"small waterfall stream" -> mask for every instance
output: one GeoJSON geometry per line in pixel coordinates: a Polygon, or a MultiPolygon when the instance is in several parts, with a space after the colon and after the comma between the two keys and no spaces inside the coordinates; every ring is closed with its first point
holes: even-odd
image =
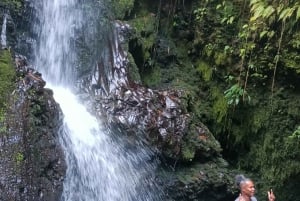
{"type": "Polygon", "coordinates": [[[149,150],[138,143],[134,148],[128,149],[128,147],[123,141],[112,138],[108,131],[104,130],[99,120],[92,116],[72,92],[72,85],[75,80],[75,65],[77,57],[74,43],[76,35],[76,31],[81,29],[85,19],[80,10],[81,1],[77,0],[42,0],[32,2],[36,8],[38,21],[35,25],[34,29],[38,35],[37,46],[35,52],[35,65],[42,74],[47,83],[47,87],[53,89],[55,99],[60,105],[64,114],[64,128],[60,139],[65,151],[68,166],[65,180],[62,201],[151,201],[160,200],[159,193],[156,192],[157,188],[153,180],[153,173],[155,169],[155,163],[150,163],[151,157],[149,150]]]}
{"type": "Polygon", "coordinates": [[[6,14],[4,14],[3,19],[3,21],[1,33],[1,46],[2,48],[6,48],[7,46],[6,34],[7,20],[8,15],[6,14]]]}

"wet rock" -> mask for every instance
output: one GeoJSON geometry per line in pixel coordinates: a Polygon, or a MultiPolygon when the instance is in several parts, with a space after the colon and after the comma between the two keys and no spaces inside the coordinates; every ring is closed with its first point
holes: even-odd
{"type": "Polygon", "coordinates": [[[191,166],[185,166],[178,167],[176,171],[171,171],[161,170],[159,175],[160,179],[165,187],[168,194],[167,200],[194,200],[217,201],[215,200],[223,201],[234,200],[235,198],[233,195],[236,190],[234,186],[230,171],[225,167],[219,164],[215,161],[213,161],[202,164],[195,164],[191,166]]]}
{"type": "Polygon", "coordinates": [[[46,82],[42,79],[41,74],[28,65],[25,57],[18,55],[15,59],[17,74],[18,76],[17,87],[13,93],[13,97],[9,104],[10,106],[5,123],[5,131],[1,132],[0,145],[0,200],[7,201],[11,200],[18,201],[29,200],[40,201],[55,201],[59,200],[62,192],[62,186],[66,168],[63,151],[58,140],[58,135],[62,125],[60,117],[60,108],[53,98],[53,92],[49,89],[44,88],[46,82]]]}
{"type": "Polygon", "coordinates": [[[109,50],[108,54],[103,54],[99,61],[92,76],[84,78],[80,82],[81,91],[89,92],[93,97],[95,108],[91,111],[105,120],[107,125],[113,130],[122,130],[124,135],[127,135],[130,139],[134,138],[150,146],[158,155],[162,162],[163,166],[158,179],[166,190],[166,200],[196,200],[201,199],[206,201],[215,200],[226,200],[231,194],[231,185],[230,181],[233,177],[227,171],[226,164],[221,167],[216,161],[221,159],[221,148],[219,143],[205,125],[198,121],[194,120],[185,107],[185,102],[187,95],[184,91],[169,89],[156,90],[148,88],[130,79],[128,69],[129,62],[127,58],[127,54],[124,49],[126,41],[123,34],[120,38],[119,36],[123,33],[129,34],[128,26],[122,25],[118,20],[114,34],[115,35],[111,35],[104,49],[109,50]],[[196,171],[189,171],[189,169],[196,169],[196,171]],[[203,198],[207,195],[206,199],[203,198]]]}
{"type": "Polygon", "coordinates": [[[111,36],[106,45],[110,55],[105,54],[105,57],[100,58],[94,76],[81,81],[86,84],[81,86],[85,91],[89,91],[96,98],[98,114],[102,116],[104,114],[110,123],[114,125],[118,125],[123,128],[129,133],[135,135],[141,135],[144,142],[150,144],[162,154],[162,157],[172,161],[191,161],[198,158],[207,158],[221,155],[220,154],[221,149],[219,144],[207,128],[200,122],[194,122],[191,116],[187,113],[182,100],[186,96],[185,92],[172,89],[166,90],[154,90],[143,86],[129,79],[127,67],[128,63],[127,54],[122,45],[127,40],[123,38],[128,35],[130,28],[129,26],[118,21],[116,24],[115,33],[111,36]]]}
{"type": "Polygon", "coordinates": [[[163,154],[163,157],[173,160],[193,160],[197,157],[204,157],[208,158],[214,155],[218,155],[221,150],[219,145],[207,128],[201,123],[195,124],[190,117],[181,104],[180,96],[181,98],[184,92],[174,90],[164,91],[153,90],[139,85],[133,86],[123,86],[116,94],[112,94],[106,99],[99,99],[101,107],[101,112],[105,111],[108,119],[115,123],[121,124],[122,128],[126,128],[126,131],[133,134],[140,133],[145,133],[145,141],[154,146],[163,154]],[[188,137],[190,138],[191,143],[185,142],[188,137]],[[191,151],[190,155],[186,154],[191,151]]]}

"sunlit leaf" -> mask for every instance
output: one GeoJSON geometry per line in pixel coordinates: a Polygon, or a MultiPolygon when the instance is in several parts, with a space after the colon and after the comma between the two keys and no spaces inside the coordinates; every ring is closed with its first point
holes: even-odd
{"type": "Polygon", "coordinates": [[[258,6],[260,7],[256,7],[258,8],[254,10],[254,14],[250,19],[250,21],[254,21],[258,18],[263,16],[262,15],[264,11],[264,7],[262,6],[258,6]]]}
{"type": "Polygon", "coordinates": [[[274,36],[275,32],[273,31],[271,31],[267,33],[268,37],[271,38],[274,36]]]}
{"type": "Polygon", "coordinates": [[[300,6],[298,6],[296,17],[297,20],[300,19],[300,6]]]}
{"type": "Polygon", "coordinates": [[[234,20],[234,17],[232,15],[227,22],[227,24],[232,24],[234,20]]]}
{"type": "Polygon", "coordinates": [[[272,6],[268,6],[264,11],[263,13],[263,17],[266,18],[267,18],[273,14],[275,10],[272,6]]]}
{"type": "Polygon", "coordinates": [[[284,21],[288,18],[290,18],[293,13],[294,9],[290,8],[287,8],[285,9],[280,13],[279,20],[283,20],[284,21]]]}
{"type": "Polygon", "coordinates": [[[260,34],[260,38],[262,38],[269,32],[267,31],[262,31],[260,34]]]}
{"type": "Polygon", "coordinates": [[[243,29],[248,28],[248,24],[244,24],[242,27],[243,29]]]}

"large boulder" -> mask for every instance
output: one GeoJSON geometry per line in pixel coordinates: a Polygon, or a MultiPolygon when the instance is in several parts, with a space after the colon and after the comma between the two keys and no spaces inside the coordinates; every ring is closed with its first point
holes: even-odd
{"type": "Polygon", "coordinates": [[[130,134],[135,135],[158,150],[165,159],[172,161],[192,161],[198,158],[212,158],[220,156],[221,149],[220,145],[205,125],[200,122],[194,121],[193,117],[188,113],[185,105],[187,96],[185,92],[173,89],[157,90],[148,88],[130,79],[128,69],[129,63],[127,51],[124,50],[123,45],[126,41],[126,36],[130,35],[130,26],[119,21],[115,25],[114,33],[107,37],[106,45],[94,71],[91,76],[82,78],[81,84],[83,91],[86,91],[93,95],[95,101],[97,114],[105,118],[110,125],[121,127],[125,131],[130,134]]]}
{"type": "Polygon", "coordinates": [[[187,97],[184,91],[172,89],[165,89],[157,90],[148,88],[130,79],[128,53],[125,48],[127,43],[126,36],[130,35],[130,26],[119,21],[115,23],[115,32],[107,37],[106,45],[94,71],[90,76],[82,78],[80,88],[93,96],[96,109],[93,112],[105,119],[107,123],[111,128],[116,130],[120,129],[131,138],[134,137],[149,146],[158,153],[163,165],[159,175],[159,180],[166,190],[166,197],[170,200],[194,200],[201,199],[209,201],[212,200],[225,200],[232,195],[232,175],[228,169],[227,164],[221,157],[221,148],[219,143],[204,124],[196,120],[187,111],[186,105],[187,97]],[[189,172],[189,168],[194,170],[189,172]],[[222,161],[221,165],[218,161],[222,161]]]}

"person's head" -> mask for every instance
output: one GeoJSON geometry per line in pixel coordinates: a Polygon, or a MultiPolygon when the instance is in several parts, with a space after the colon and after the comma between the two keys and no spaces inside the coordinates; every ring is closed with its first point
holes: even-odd
{"type": "Polygon", "coordinates": [[[254,183],[251,179],[247,178],[243,175],[238,175],[234,178],[236,179],[236,184],[240,190],[241,194],[244,195],[251,197],[254,196],[255,192],[255,188],[254,183]]]}

